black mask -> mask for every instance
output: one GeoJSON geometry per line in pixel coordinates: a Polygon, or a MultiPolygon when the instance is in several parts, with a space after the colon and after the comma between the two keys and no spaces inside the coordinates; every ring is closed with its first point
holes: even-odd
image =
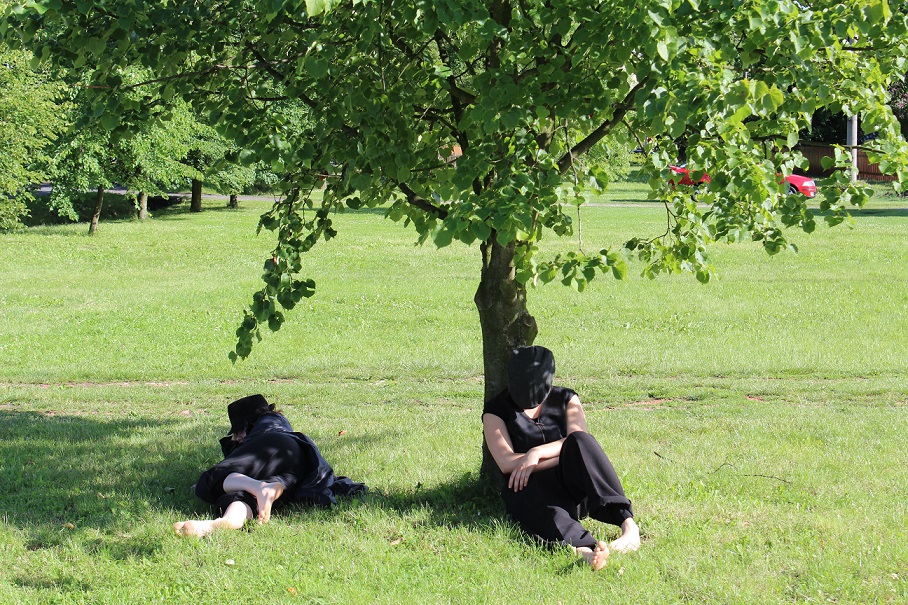
{"type": "Polygon", "coordinates": [[[520,407],[524,409],[534,408],[544,402],[551,391],[553,383],[555,367],[553,354],[549,349],[539,346],[517,348],[511,352],[508,367],[508,390],[513,401],[520,407]]]}

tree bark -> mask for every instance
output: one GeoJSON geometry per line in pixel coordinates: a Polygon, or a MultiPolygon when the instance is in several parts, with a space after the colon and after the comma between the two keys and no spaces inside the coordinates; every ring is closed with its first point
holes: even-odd
{"type": "Polygon", "coordinates": [[[97,232],[99,220],[103,205],[105,188],[99,187],[96,194],[96,203],[94,212],[90,224],[89,231],[89,235],[93,236],[97,232]]]}
{"type": "Polygon", "coordinates": [[[238,208],[238,194],[232,193],[229,197],[228,207],[234,209],[238,208]]]}
{"type": "Polygon", "coordinates": [[[148,213],[147,206],[148,196],[147,192],[138,192],[137,200],[138,208],[138,221],[145,221],[148,217],[148,213]]]}
{"type": "MultiPolygon", "coordinates": [[[[538,332],[536,321],[526,308],[526,287],[517,281],[514,262],[516,246],[513,242],[506,246],[499,245],[494,231],[489,240],[480,246],[483,263],[480,282],[474,298],[479,315],[482,334],[485,383],[484,394],[486,401],[507,388],[507,368],[510,351],[516,347],[531,345],[538,332]]],[[[483,439],[483,458],[480,474],[484,483],[496,491],[500,490],[502,485],[500,472],[483,439]]]]}
{"type": "Polygon", "coordinates": [[[191,197],[190,212],[202,212],[202,182],[193,178],[192,182],[191,197]]]}

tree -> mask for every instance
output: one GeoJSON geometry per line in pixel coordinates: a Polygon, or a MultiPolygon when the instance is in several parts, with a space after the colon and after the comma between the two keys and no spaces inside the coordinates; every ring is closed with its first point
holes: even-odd
{"type": "MultiPolygon", "coordinates": [[[[76,220],[80,218],[76,206],[87,190],[96,190],[89,230],[93,236],[97,231],[104,200],[104,191],[117,184],[136,196],[137,215],[140,220],[147,218],[147,198],[149,194],[161,195],[192,182],[199,211],[201,207],[201,186],[203,178],[229,191],[240,190],[254,178],[254,171],[225,161],[225,155],[230,149],[229,144],[210,127],[202,122],[190,105],[181,99],[172,99],[166,104],[159,99],[153,101],[156,111],[143,121],[133,123],[127,131],[118,132],[93,117],[89,97],[90,85],[82,80],[83,72],[73,70],[60,86],[69,91],[68,102],[56,110],[68,127],[66,133],[55,142],[53,157],[49,162],[48,176],[54,181],[53,191],[47,202],[50,210],[61,217],[76,220]]],[[[134,69],[119,72],[124,81],[140,82],[140,73],[134,69]]],[[[120,97],[123,103],[138,102],[133,94],[120,97]]]]}
{"type": "MultiPolygon", "coordinates": [[[[54,110],[67,129],[54,143],[52,156],[47,163],[47,177],[53,181],[52,193],[45,201],[50,211],[62,218],[76,220],[80,218],[77,208],[86,191],[95,190],[95,197],[89,230],[91,235],[96,234],[104,200],[104,192],[116,183],[136,193],[139,218],[144,219],[147,212],[147,193],[160,194],[185,181],[196,172],[182,162],[190,147],[194,117],[189,107],[181,101],[169,104],[166,116],[158,115],[145,121],[126,134],[114,136],[104,123],[94,118],[88,93],[90,89],[81,71],[73,70],[57,80],[57,86],[66,94],[59,94],[60,105],[54,110]]],[[[123,70],[127,77],[137,78],[135,71],[123,70]]]]}
{"type": "Polygon", "coordinates": [[[60,85],[47,72],[30,68],[31,55],[28,51],[10,49],[0,41],[0,231],[14,228],[20,225],[20,220],[27,212],[27,201],[32,198],[28,188],[47,179],[47,152],[63,125],[56,103],[60,95],[60,85]]]}
{"type": "MultiPolygon", "coordinates": [[[[222,193],[234,195],[252,185],[256,177],[256,173],[253,167],[241,165],[229,159],[237,154],[231,143],[218,133],[215,128],[205,122],[202,117],[197,117],[188,133],[190,139],[187,152],[181,161],[192,169],[191,176],[191,192],[190,211],[195,212],[202,212],[202,183],[207,183],[222,193]]],[[[235,200],[231,196],[231,204],[235,200]]]]}
{"type": "Polygon", "coordinates": [[[890,104],[895,115],[902,127],[903,132],[908,126],[908,79],[901,79],[896,81],[890,86],[889,91],[891,97],[890,104]]]}
{"type": "MultiPolygon", "coordinates": [[[[666,203],[667,231],[629,241],[625,252],[643,260],[645,276],[688,271],[705,283],[712,275],[707,246],[718,241],[756,240],[771,254],[790,247],[784,229],[815,230],[817,215],[803,199],[788,194],[777,177],[805,164],[794,146],[816,110],[860,112],[866,129],[879,133],[877,155],[889,170],[908,175],[908,150],[885,103],[887,86],[905,72],[906,8],[891,9],[886,0],[754,0],[564,1],[454,0],[378,0],[374,1],[302,0],[142,3],[112,0],[103,4],[39,0],[9,11],[6,35],[30,45],[38,55],[64,66],[92,65],[96,113],[125,127],[144,116],[148,105],[125,106],[117,100],[127,91],[150,89],[204,106],[221,132],[243,149],[239,158],[264,160],[282,175],[287,195],[261,218],[261,227],[276,232],[278,244],[265,264],[264,287],[256,293],[240,327],[234,358],[248,355],[263,326],[278,330],[287,311],[315,287],[300,275],[302,253],[334,235],[331,210],[387,204],[387,217],[413,226],[420,242],[477,244],[480,269],[475,299],[482,332],[486,396],[505,387],[507,351],[534,340],[538,328],[526,305],[527,285],[557,279],[580,290],[600,271],[623,277],[626,267],[622,250],[579,251],[544,260],[537,245],[545,235],[567,236],[575,229],[569,209],[607,185],[607,175],[593,163],[585,165],[578,160],[608,135],[625,136],[629,148],[650,140],[657,150],[645,160],[655,195],[666,203]],[[713,181],[696,204],[686,192],[670,188],[663,174],[681,147],[694,174],[708,169],[713,181]],[[143,86],[124,86],[116,70],[136,64],[154,74],[143,86]],[[293,103],[303,103],[306,121],[287,119],[293,103]],[[64,18],[69,27],[49,41],[41,37],[64,18]],[[322,198],[310,194],[325,181],[322,198]]],[[[824,183],[818,201],[828,224],[844,221],[849,204],[862,205],[868,192],[838,172],[824,183]]]]}

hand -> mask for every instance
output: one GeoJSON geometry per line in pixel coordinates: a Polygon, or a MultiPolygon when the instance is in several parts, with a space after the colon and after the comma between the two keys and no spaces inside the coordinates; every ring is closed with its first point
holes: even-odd
{"type": "Polygon", "coordinates": [[[520,491],[525,488],[533,471],[534,471],[540,460],[539,455],[535,448],[530,450],[518,459],[517,463],[509,478],[508,487],[516,492],[520,491]]]}

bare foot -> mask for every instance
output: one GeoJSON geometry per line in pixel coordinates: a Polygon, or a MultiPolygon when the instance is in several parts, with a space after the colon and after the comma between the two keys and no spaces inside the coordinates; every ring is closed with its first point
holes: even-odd
{"type": "Polygon", "coordinates": [[[204,537],[212,533],[217,526],[215,520],[189,520],[186,521],[174,523],[173,527],[177,535],[183,537],[204,537]]]}
{"type": "Polygon", "coordinates": [[[610,544],[611,549],[620,553],[626,553],[636,551],[640,548],[641,543],[639,529],[633,518],[628,518],[622,524],[622,535],[610,544]]]}
{"type": "Polygon", "coordinates": [[[595,571],[601,570],[607,564],[607,560],[610,554],[608,546],[605,542],[599,541],[595,549],[591,549],[588,547],[580,547],[575,549],[576,553],[581,555],[591,566],[595,571]]]}
{"type": "Polygon", "coordinates": [[[593,551],[590,563],[594,571],[597,571],[601,569],[607,564],[607,560],[610,554],[608,546],[605,542],[599,541],[595,550],[593,551]]]}
{"type": "Polygon", "coordinates": [[[260,524],[269,522],[273,503],[283,494],[285,487],[281,482],[275,482],[269,483],[263,482],[251,492],[255,496],[258,510],[258,521],[260,524]]]}

